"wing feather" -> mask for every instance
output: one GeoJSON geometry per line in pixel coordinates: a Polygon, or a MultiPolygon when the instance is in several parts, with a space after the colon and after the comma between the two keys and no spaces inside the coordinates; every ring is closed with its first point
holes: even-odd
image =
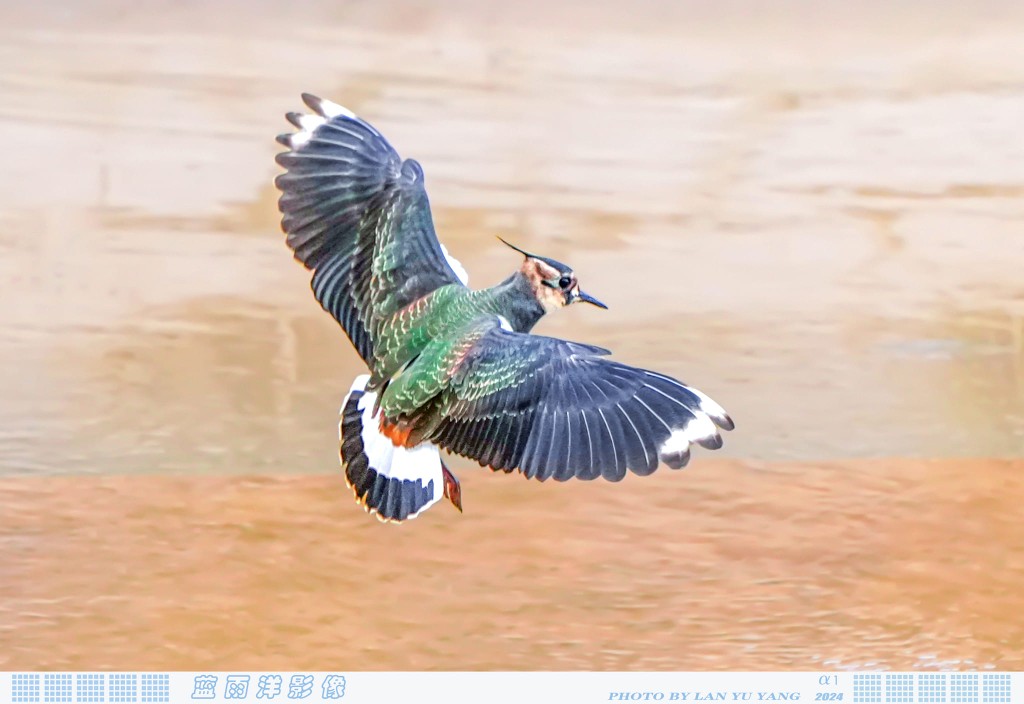
{"type": "Polygon", "coordinates": [[[571,478],[621,480],[629,471],[639,475],[651,474],[661,461],[676,469],[688,462],[690,445],[696,443],[714,449],[721,445],[720,429],[732,429],[732,421],[720,406],[702,393],[670,377],[625,365],[606,357],[604,349],[552,338],[502,330],[496,320],[492,328],[475,339],[435,402],[441,419],[430,439],[449,450],[497,470],[522,472],[527,478],[565,480],[571,478]]]}
{"type": "Polygon", "coordinates": [[[286,170],[274,180],[282,193],[279,203],[286,240],[298,261],[314,272],[310,284],[317,300],[343,327],[361,356],[372,366],[376,342],[395,312],[442,286],[464,283],[436,236],[420,165],[413,160],[403,160],[377,129],[340,106],[306,94],[302,97],[317,115],[290,113],[286,116],[300,131],[277,139],[290,150],[277,155],[276,162],[286,170]]]}

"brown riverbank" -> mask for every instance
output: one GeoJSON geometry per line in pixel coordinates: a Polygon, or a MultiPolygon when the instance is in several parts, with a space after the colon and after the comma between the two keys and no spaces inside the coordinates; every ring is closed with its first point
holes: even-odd
{"type": "Polygon", "coordinates": [[[382,525],[359,511],[337,477],[81,477],[7,479],[0,482],[0,535],[4,556],[0,595],[0,667],[17,669],[192,668],[243,669],[811,669],[828,667],[1024,667],[1024,536],[1019,523],[1024,467],[1019,461],[874,461],[785,466],[700,460],[683,475],[662,471],[645,481],[554,485],[463,469],[466,515],[441,505],[405,526],[382,525]]]}

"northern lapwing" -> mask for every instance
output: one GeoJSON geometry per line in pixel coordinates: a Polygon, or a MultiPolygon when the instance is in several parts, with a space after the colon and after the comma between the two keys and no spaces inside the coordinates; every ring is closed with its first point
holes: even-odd
{"type": "Polygon", "coordinates": [[[602,347],[529,334],[544,314],[582,301],[605,309],[604,304],[581,290],[574,270],[566,264],[512,247],[524,256],[520,267],[500,284],[480,290],[469,289],[465,269],[451,257],[436,236],[420,163],[401,157],[375,128],[340,105],[304,93],[302,98],[313,114],[287,113],[287,118],[298,130],[276,139],[288,149],[275,158],[286,171],[276,178],[283,229],[296,259],[312,272],[311,288],[317,300],[342,326],[371,373],[356,377],[339,411],[340,460],[357,501],[383,521],[412,519],[444,496],[462,511],[460,484],[441,459],[440,449],[478,461],[480,465],[541,480],[594,479],[621,480],[628,471],[648,476],[662,463],[677,470],[688,463],[692,443],[714,450],[723,445],[719,429],[734,429],[728,413],[707,395],[668,376],[615,362],[602,347]]]}

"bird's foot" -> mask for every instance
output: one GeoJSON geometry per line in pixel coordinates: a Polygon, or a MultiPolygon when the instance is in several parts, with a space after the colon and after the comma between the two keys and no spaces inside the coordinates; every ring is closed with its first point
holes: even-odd
{"type": "Polygon", "coordinates": [[[444,496],[449,499],[454,506],[462,513],[463,512],[461,496],[461,489],[459,481],[450,471],[442,461],[441,466],[444,484],[444,496]]]}

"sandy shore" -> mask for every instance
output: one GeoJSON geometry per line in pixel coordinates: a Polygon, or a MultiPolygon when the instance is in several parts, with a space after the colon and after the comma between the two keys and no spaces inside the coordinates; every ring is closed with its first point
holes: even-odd
{"type": "Polygon", "coordinates": [[[465,516],[441,505],[403,527],[380,524],[358,509],[337,477],[252,478],[86,477],[0,481],[0,539],[5,557],[0,585],[0,667],[7,669],[584,669],[808,669],[846,667],[996,667],[1013,670],[1024,668],[1024,591],[1024,542],[1017,501],[1024,474],[1022,462],[887,461],[786,466],[703,461],[679,475],[663,470],[647,480],[555,486],[463,469],[465,516]]]}

